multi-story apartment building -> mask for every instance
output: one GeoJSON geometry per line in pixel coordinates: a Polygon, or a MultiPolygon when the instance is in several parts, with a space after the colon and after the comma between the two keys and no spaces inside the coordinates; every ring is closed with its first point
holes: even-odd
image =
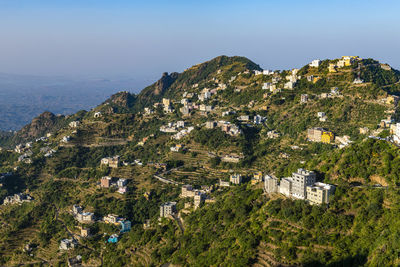
{"type": "Polygon", "coordinates": [[[313,185],[309,186],[308,185],[306,189],[307,193],[307,200],[312,204],[325,204],[329,203],[331,195],[333,195],[335,190],[335,186],[333,185],[318,182],[313,185]]]}
{"type": "Polygon", "coordinates": [[[297,198],[304,199],[306,198],[306,187],[315,183],[316,181],[316,175],[314,172],[305,170],[301,168],[292,174],[292,190],[291,192],[292,196],[297,198]]]}
{"type": "Polygon", "coordinates": [[[167,217],[167,216],[175,214],[176,210],[176,202],[166,202],[160,206],[160,217],[167,217]]]}

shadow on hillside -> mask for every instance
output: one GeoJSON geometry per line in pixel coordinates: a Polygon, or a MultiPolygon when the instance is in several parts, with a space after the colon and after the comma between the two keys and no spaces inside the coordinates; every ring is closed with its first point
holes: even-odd
{"type": "Polygon", "coordinates": [[[367,262],[367,257],[364,255],[358,255],[354,256],[351,256],[337,261],[327,265],[325,265],[322,263],[318,261],[314,261],[304,264],[304,266],[319,266],[338,267],[347,267],[347,266],[351,267],[360,266],[364,266],[367,262]]]}

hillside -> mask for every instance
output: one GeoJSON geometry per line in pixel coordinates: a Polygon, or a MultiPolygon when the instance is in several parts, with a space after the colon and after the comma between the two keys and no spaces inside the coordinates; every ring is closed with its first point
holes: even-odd
{"type": "Polygon", "coordinates": [[[350,57],[314,62],[299,69],[266,71],[246,58],[221,56],[178,73],[164,73],[160,80],[145,88],[137,95],[126,92],[116,93],[92,110],[65,116],[57,116],[48,112],[42,114],[14,135],[4,134],[0,156],[0,197],[2,201],[16,193],[28,194],[34,199],[18,204],[0,205],[0,265],[66,265],[66,259],[80,255],[85,266],[159,266],[166,264],[179,266],[399,266],[398,254],[400,247],[397,241],[399,218],[400,149],[395,142],[396,122],[400,119],[397,105],[399,90],[400,72],[375,60],[350,57]],[[261,179],[274,176],[282,181],[300,168],[312,171],[318,182],[326,183],[336,188],[322,204],[316,205],[309,199],[298,199],[276,192],[270,193],[261,179]],[[110,213],[130,221],[132,228],[125,233],[120,232],[123,223],[104,223],[110,213]],[[160,206],[169,201],[176,202],[176,214],[160,219],[160,206]],[[76,203],[95,218],[84,223],[73,210],[76,203]],[[75,238],[78,246],[67,250],[58,249],[62,239],[75,238]],[[181,197],[188,183],[197,194],[181,197]],[[319,139],[310,134],[309,129],[325,129],[319,139]],[[108,240],[112,234],[119,234],[117,244],[108,240]],[[23,249],[28,243],[30,248],[28,252],[23,249]],[[82,227],[91,233],[87,237],[82,227]],[[241,181],[233,182],[240,175],[241,181]]]}

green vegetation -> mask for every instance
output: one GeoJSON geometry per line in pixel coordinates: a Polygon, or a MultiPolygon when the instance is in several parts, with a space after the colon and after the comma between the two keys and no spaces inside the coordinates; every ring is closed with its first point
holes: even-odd
{"type": "Polygon", "coordinates": [[[0,205],[0,266],[41,265],[65,266],[67,257],[82,255],[83,264],[94,266],[151,266],[159,266],[169,263],[179,266],[363,266],[399,266],[400,176],[400,149],[389,141],[369,138],[360,132],[360,128],[368,127],[368,134],[381,138],[391,137],[393,128],[379,126],[382,119],[400,119],[399,111],[395,104],[387,103],[386,96],[399,92],[400,73],[369,59],[354,62],[333,72],[328,72],[328,64],[339,60],[323,60],[318,68],[305,66],[298,71],[294,89],[283,89],[291,70],[276,71],[274,75],[255,75],[253,70],[262,70],[247,58],[221,56],[205,63],[194,66],[182,73],[163,74],[161,79],[137,95],[120,92],[89,112],[83,111],[67,117],[58,117],[46,112],[15,135],[0,133],[0,173],[13,172],[1,179],[0,200],[17,193],[30,194],[34,199],[22,205],[0,205]],[[318,180],[336,185],[336,192],[329,205],[313,206],[304,201],[288,199],[278,194],[265,195],[260,184],[251,184],[250,180],[256,171],[274,175],[280,178],[288,176],[299,168],[316,171],[318,180]],[[353,143],[343,148],[338,148],[339,142],[327,144],[307,141],[307,128],[322,127],[340,137],[346,135],[353,143]],[[107,243],[108,236],[119,232],[121,226],[105,223],[100,219],[109,214],[114,214],[132,221],[132,230],[120,235],[117,244],[107,243]],[[194,188],[207,190],[207,200],[195,210],[193,198],[179,198],[182,184],[191,184],[194,188]],[[80,205],[87,211],[95,213],[96,221],[86,225],[78,222],[70,210],[74,204],[80,205]],[[127,179],[127,193],[119,194],[116,186],[102,187],[99,180],[104,176],[127,179]],[[178,216],[159,219],[159,206],[166,201],[177,201],[178,216]],[[221,127],[207,129],[203,126],[208,120],[237,126],[242,133],[232,136],[221,127]],[[215,186],[220,180],[227,181],[232,173],[242,173],[245,182],[228,188],[215,186]],[[65,252],[58,249],[60,239],[73,237],[79,239],[77,248],[65,252]],[[100,165],[101,158],[120,155],[118,169],[100,165]],[[161,132],[159,127],[185,120],[187,126],[174,129],[174,133],[161,132]],[[194,104],[190,116],[183,116],[179,110],[183,105],[183,97],[194,104]],[[11,150],[18,142],[34,141],[19,153],[11,150]],[[164,114],[162,98],[170,98],[173,112],[164,114]],[[282,91],[273,92],[261,89],[264,83],[273,83],[282,91]],[[81,225],[90,228],[90,236],[79,238],[81,225]],[[195,129],[184,136],[174,137],[176,132],[187,129],[188,125],[195,129]],[[208,113],[198,110],[201,103],[215,108],[208,113]],[[358,77],[359,65],[362,84],[354,84],[353,79],[358,77]],[[250,115],[249,122],[238,121],[241,115],[250,115]],[[69,122],[79,120],[78,128],[68,127],[69,122]],[[209,92],[207,100],[200,101],[197,96],[209,92]],[[255,115],[264,117],[261,123],[252,122],[255,115]],[[180,144],[184,149],[177,152],[169,148],[180,144]],[[325,112],[326,120],[319,120],[317,112],[325,112]],[[50,132],[49,139],[33,141],[50,132]],[[28,243],[33,250],[28,253],[22,250],[28,243]],[[308,95],[308,102],[300,101],[302,93],[308,95]],[[70,142],[61,141],[64,136],[71,136],[70,142]],[[144,112],[143,107],[149,107],[153,112],[144,112]],[[159,181],[159,176],[174,182],[159,181]]]}

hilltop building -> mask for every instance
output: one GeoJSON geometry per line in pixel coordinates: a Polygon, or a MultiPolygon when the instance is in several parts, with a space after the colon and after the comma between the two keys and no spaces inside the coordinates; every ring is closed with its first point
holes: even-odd
{"type": "Polygon", "coordinates": [[[321,60],[317,59],[315,60],[314,60],[308,65],[311,67],[319,67],[319,66],[321,62],[321,60]]]}

